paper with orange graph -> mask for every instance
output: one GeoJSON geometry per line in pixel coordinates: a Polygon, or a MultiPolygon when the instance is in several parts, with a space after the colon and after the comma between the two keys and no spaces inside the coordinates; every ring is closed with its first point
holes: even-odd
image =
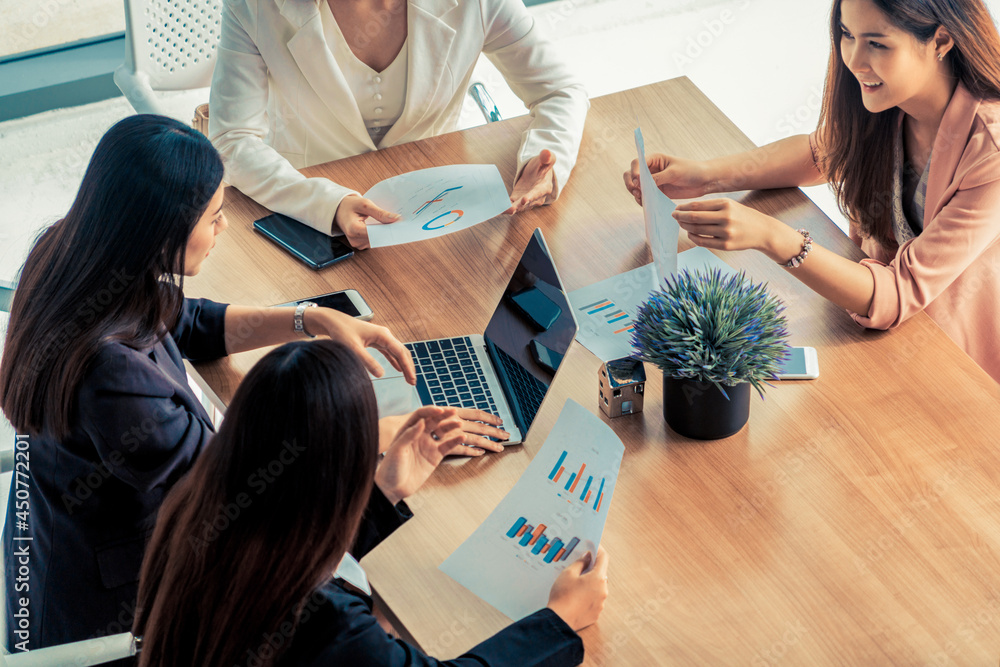
{"type": "Polygon", "coordinates": [[[445,560],[440,569],[466,588],[512,619],[517,620],[546,606],[551,586],[561,571],[589,551],[593,556],[600,542],[624,452],[622,442],[602,420],[573,400],[567,400],[553,429],[517,483],[474,533],[445,560]]]}
{"type": "MultiPolygon", "coordinates": [[[[630,356],[633,351],[631,344],[633,322],[639,306],[647,299],[650,292],[662,285],[658,280],[654,264],[648,264],[571,292],[568,296],[580,326],[576,339],[603,362],[630,356]]],[[[706,248],[696,247],[677,254],[676,260],[679,269],[719,269],[728,276],[736,271],[706,248]]]]}
{"type": "Polygon", "coordinates": [[[368,218],[369,245],[374,248],[410,243],[438,237],[466,229],[495,217],[510,207],[510,199],[497,167],[491,164],[465,164],[436,167],[401,174],[378,183],[363,195],[385,210],[401,214],[401,219],[387,225],[368,218]]]}

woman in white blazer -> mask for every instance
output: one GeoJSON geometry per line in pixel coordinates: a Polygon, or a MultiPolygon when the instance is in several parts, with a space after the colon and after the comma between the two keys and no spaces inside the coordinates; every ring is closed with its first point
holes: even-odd
{"type": "Polygon", "coordinates": [[[582,86],[556,54],[520,0],[224,0],[221,35],[210,100],[210,137],[225,159],[228,182],[269,209],[291,216],[331,236],[343,232],[356,248],[368,247],[366,217],[389,223],[399,217],[381,209],[349,187],[321,178],[305,178],[297,169],[454,130],[478,55],[485,52],[530,111],[532,120],[519,149],[510,213],[553,201],[569,177],[577,155],[589,101],[582,86]]]}

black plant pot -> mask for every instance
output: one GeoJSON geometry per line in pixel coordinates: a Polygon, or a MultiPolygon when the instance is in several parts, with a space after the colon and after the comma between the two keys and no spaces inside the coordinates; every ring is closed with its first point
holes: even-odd
{"type": "Polygon", "coordinates": [[[737,433],[747,422],[749,417],[751,384],[745,382],[725,389],[728,399],[714,383],[663,377],[663,411],[666,422],[675,432],[686,437],[705,440],[720,439],[737,433]]]}

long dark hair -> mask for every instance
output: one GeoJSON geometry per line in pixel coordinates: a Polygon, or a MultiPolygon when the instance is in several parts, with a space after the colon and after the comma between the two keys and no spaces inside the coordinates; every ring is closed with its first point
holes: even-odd
{"type": "Polygon", "coordinates": [[[219,431],[187,476],[172,489],[162,505],[141,571],[135,635],[144,637],[139,666],[178,667],[209,665],[272,665],[280,653],[274,646],[288,646],[304,604],[316,587],[329,578],[356,534],[372,487],[378,452],[377,410],[371,382],[357,357],[340,343],[324,340],[292,342],[272,351],[254,366],[239,386],[219,431]]]}
{"type": "Polygon", "coordinates": [[[139,114],[118,122],[101,139],[90,161],[78,193],[67,215],[41,234],[27,257],[15,292],[0,371],[0,407],[20,433],[46,433],[61,439],[69,433],[74,394],[96,352],[108,341],[119,341],[137,349],[151,346],[175,321],[180,309],[182,281],[175,284],[174,274],[183,271],[187,239],[222,182],[223,168],[220,156],[205,136],[170,118],[139,114]]]}
{"type": "MultiPolygon", "coordinates": [[[[859,84],[841,58],[841,0],[835,0],[831,14],[831,32],[832,46],[819,127],[819,143],[822,150],[821,164],[834,190],[842,213],[856,225],[864,237],[872,237],[883,247],[892,248],[895,244],[892,219],[893,152],[899,112],[894,109],[872,114],[864,107],[859,84]]],[[[1000,37],[988,10],[982,0],[871,0],[893,25],[925,43],[932,39],[938,27],[943,26],[954,39],[954,45],[947,55],[953,74],[976,98],[1000,99],[1000,37]]]]}

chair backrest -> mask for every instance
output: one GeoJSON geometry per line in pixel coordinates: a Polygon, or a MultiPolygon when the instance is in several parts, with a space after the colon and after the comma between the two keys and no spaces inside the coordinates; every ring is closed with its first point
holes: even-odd
{"type": "MultiPolygon", "coordinates": [[[[15,436],[14,428],[6,418],[0,411],[0,474],[13,471],[13,452],[15,436]]],[[[9,320],[9,313],[0,311],[0,359],[2,359],[7,327],[9,320]]],[[[0,527],[2,527],[3,519],[3,510],[5,510],[6,498],[4,494],[0,499],[0,527]]]]}
{"type": "Polygon", "coordinates": [[[147,75],[152,90],[184,90],[210,86],[220,34],[220,24],[222,0],[124,0],[126,17],[126,67],[134,72],[147,75]]]}
{"type": "Polygon", "coordinates": [[[4,313],[9,312],[13,298],[14,290],[0,284],[0,313],[4,313]]]}

